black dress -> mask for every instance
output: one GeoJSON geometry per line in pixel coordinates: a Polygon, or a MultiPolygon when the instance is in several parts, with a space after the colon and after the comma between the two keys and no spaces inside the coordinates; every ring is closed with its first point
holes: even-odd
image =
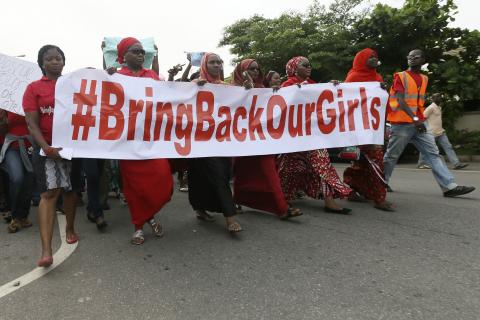
{"type": "Polygon", "coordinates": [[[189,159],[188,177],[189,195],[189,201],[194,210],[203,210],[213,212],[218,212],[223,213],[225,217],[235,216],[236,212],[230,185],[230,181],[231,163],[230,158],[224,157],[208,157],[206,158],[197,158],[189,159]]]}

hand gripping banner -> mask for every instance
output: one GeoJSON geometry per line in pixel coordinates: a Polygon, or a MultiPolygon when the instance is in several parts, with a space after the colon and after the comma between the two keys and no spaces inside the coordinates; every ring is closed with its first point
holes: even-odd
{"type": "Polygon", "coordinates": [[[245,89],[241,87],[208,84],[201,86],[191,83],[155,81],[151,79],[130,77],[117,74],[111,76],[101,70],[83,69],[63,76],[57,81],[53,131],[53,146],[70,149],[73,157],[119,159],[179,158],[219,156],[242,156],[285,153],[318,149],[369,144],[383,144],[385,111],[388,94],[377,82],[339,84],[315,84],[282,88],[275,92],[271,89],[245,89]]]}

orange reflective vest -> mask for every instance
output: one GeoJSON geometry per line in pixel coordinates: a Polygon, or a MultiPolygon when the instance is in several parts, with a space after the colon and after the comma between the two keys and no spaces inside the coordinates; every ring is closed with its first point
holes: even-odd
{"type": "MultiPolygon", "coordinates": [[[[414,115],[417,115],[417,111],[419,110],[423,113],[425,101],[425,95],[428,82],[428,76],[421,74],[422,79],[422,83],[420,87],[418,87],[416,81],[405,71],[397,73],[397,74],[405,89],[404,95],[404,99],[408,107],[410,108],[414,115]]],[[[399,104],[392,86],[389,93],[390,94],[389,101],[390,109],[387,116],[387,121],[392,122],[412,123],[413,121],[407,113],[399,108],[399,104]]]]}

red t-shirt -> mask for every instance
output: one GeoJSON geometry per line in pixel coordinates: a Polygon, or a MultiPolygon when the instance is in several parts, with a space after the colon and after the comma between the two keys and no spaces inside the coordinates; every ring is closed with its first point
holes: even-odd
{"type": "MultiPolygon", "coordinates": [[[[20,136],[24,136],[29,135],[29,132],[27,124],[24,116],[20,115],[10,112],[8,112],[8,133],[13,135],[20,136]]],[[[10,146],[10,147],[18,149],[19,145],[18,142],[14,141],[10,146]]],[[[26,141],[25,139],[25,146],[29,148],[30,144],[27,139],[26,141]]]]}
{"type": "Polygon", "coordinates": [[[315,84],[316,82],[309,78],[308,78],[305,80],[301,80],[295,76],[291,77],[287,77],[289,78],[281,84],[281,87],[286,87],[291,86],[297,84],[305,85],[306,84],[315,84]]]}
{"type": "MultiPolygon", "coordinates": [[[[405,93],[405,89],[403,84],[400,78],[396,72],[394,75],[393,84],[393,88],[394,92],[405,93]]],[[[420,73],[413,72],[409,70],[405,70],[414,80],[417,86],[417,88],[420,88],[423,80],[420,73]]],[[[420,107],[417,111],[417,115],[420,121],[424,121],[425,119],[421,108],[420,107]]]]}
{"type": "Polygon", "coordinates": [[[55,87],[56,81],[47,78],[45,76],[40,79],[29,84],[26,89],[23,98],[23,107],[25,112],[33,112],[37,111],[39,114],[39,123],[40,129],[44,138],[49,145],[51,146],[53,121],[55,94],[55,87]]]}

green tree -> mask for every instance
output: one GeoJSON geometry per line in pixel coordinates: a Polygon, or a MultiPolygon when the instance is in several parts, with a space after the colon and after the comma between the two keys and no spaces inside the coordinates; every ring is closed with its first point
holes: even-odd
{"type": "Polygon", "coordinates": [[[419,48],[425,51],[428,64],[428,73],[430,80],[428,93],[443,92],[447,98],[445,112],[445,126],[450,130],[454,122],[464,111],[464,102],[470,100],[480,100],[480,60],[480,32],[448,27],[453,20],[457,9],[453,0],[406,0],[401,8],[394,8],[380,3],[370,10],[365,7],[366,2],[361,0],[336,0],[329,7],[321,6],[315,1],[305,13],[286,13],[277,18],[269,19],[259,16],[243,19],[225,28],[224,35],[219,44],[223,46],[230,46],[232,53],[237,56],[237,61],[247,58],[256,58],[265,70],[274,70],[284,73],[285,64],[292,56],[303,55],[309,58],[314,68],[312,76],[315,80],[323,82],[333,79],[343,80],[350,67],[355,53],[366,47],[376,49],[383,64],[380,71],[389,84],[394,72],[406,69],[406,56],[411,49],[419,48]]]}
{"type": "Polygon", "coordinates": [[[352,60],[353,49],[350,44],[351,41],[349,37],[353,24],[361,19],[366,15],[367,11],[357,9],[362,0],[337,0],[327,8],[314,1],[307,12],[303,14],[294,12],[286,13],[277,18],[269,19],[259,16],[254,16],[250,18],[240,20],[225,28],[224,35],[220,42],[221,46],[229,46],[232,53],[237,56],[236,62],[246,58],[255,58],[265,70],[275,70],[281,73],[285,73],[285,64],[291,58],[299,55],[308,56],[314,68],[313,78],[319,81],[328,81],[332,79],[344,79],[345,71],[352,60]]]}
{"type": "Polygon", "coordinates": [[[391,81],[393,73],[406,68],[406,55],[413,49],[418,48],[425,51],[428,64],[426,72],[429,77],[428,93],[440,92],[444,93],[446,98],[444,117],[447,129],[453,129],[454,122],[463,112],[463,101],[480,99],[480,84],[478,77],[480,73],[480,39],[479,32],[449,27],[449,23],[453,21],[457,8],[452,0],[441,1],[431,0],[407,0],[401,8],[394,8],[379,3],[367,17],[356,23],[352,31],[352,38],[357,48],[370,47],[376,49],[383,63],[381,70],[387,81],[391,81]]]}

